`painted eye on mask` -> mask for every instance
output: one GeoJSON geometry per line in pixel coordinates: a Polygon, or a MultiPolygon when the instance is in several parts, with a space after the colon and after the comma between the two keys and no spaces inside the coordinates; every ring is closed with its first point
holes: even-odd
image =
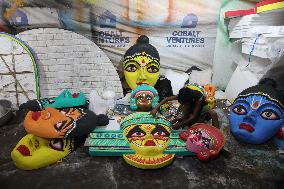
{"type": "Polygon", "coordinates": [[[261,117],[264,119],[269,120],[277,120],[281,118],[279,116],[274,110],[268,109],[266,110],[265,110],[261,113],[261,117]]]}
{"type": "Polygon", "coordinates": [[[148,100],[152,100],[152,96],[148,95],[146,95],[146,99],[148,100]]]}
{"type": "Polygon", "coordinates": [[[60,131],[64,126],[67,122],[66,120],[62,120],[64,121],[60,121],[54,124],[54,128],[58,131],[60,131]]]}
{"type": "Polygon", "coordinates": [[[137,66],[133,64],[129,64],[125,69],[126,71],[131,72],[135,72],[137,70],[137,66]]]}
{"type": "Polygon", "coordinates": [[[64,108],[58,111],[62,112],[60,113],[67,114],[71,111],[72,111],[72,108],[64,108]]]}
{"type": "Polygon", "coordinates": [[[49,146],[53,149],[55,150],[62,151],[63,151],[63,140],[61,139],[52,139],[50,142],[49,146]]]}
{"type": "Polygon", "coordinates": [[[164,128],[161,126],[160,125],[156,126],[156,127],[151,133],[155,138],[155,136],[158,137],[158,136],[169,137],[170,135],[170,133],[164,128]]]}
{"type": "Polygon", "coordinates": [[[166,136],[166,133],[162,131],[158,131],[154,133],[153,132],[153,136],[166,136]]]}
{"type": "Polygon", "coordinates": [[[209,147],[211,140],[211,139],[204,137],[202,137],[202,143],[203,143],[205,147],[209,149],[210,145],[209,147]]]}
{"type": "Polygon", "coordinates": [[[232,110],[233,112],[239,115],[244,115],[248,112],[247,111],[245,107],[241,105],[239,105],[235,106],[232,110]]]}
{"type": "Polygon", "coordinates": [[[141,132],[136,132],[132,134],[131,137],[141,137],[145,136],[145,133],[141,132]]]}
{"type": "Polygon", "coordinates": [[[155,66],[153,65],[149,67],[148,66],[147,71],[150,73],[156,73],[160,70],[155,66]]]}
{"type": "Polygon", "coordinates": [[[50,104],[54,103],[55,101],[52,99],[50,99],[48,100],[50,104]]]}
{"type": "Polygon", "coordinates": [[[140,95],[136,97],[138,98],[136,99],[141,100],[145,98],[141,95],[140,95]]]}

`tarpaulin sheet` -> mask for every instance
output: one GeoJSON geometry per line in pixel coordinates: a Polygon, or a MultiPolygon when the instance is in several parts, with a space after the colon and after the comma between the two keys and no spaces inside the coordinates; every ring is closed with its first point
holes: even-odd
{"type": "Polygon", "coordinates": [[[76,32],[88,37],[104,50],[117,68],[126,50],[135,43],[138,36],[144,34],[150,38],[150,43],[156,47],[160,54],[162,68],[169,68],[182,71],[185,71],[193,65],[195,65],[201,69],[212,68],[217,26],[217,21],[220,4],[220,0],[123,0],[69,0],[55,1],[47,0],[43,1],[29,0],[21,0],[7,1],[1,0],[0,11],[0,30],[14,34],[31,28],[48,27],[57,27],[62,28],[76,32]]]}

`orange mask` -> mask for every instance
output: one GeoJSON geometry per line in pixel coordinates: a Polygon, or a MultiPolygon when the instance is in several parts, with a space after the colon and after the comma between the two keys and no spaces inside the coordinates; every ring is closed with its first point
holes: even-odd
{"type": "Polygon", "coordinates": [[[40,137],[47,138],[66,138],[71,131],[76,127],[76,121],[82,117],[87,114],[82,110],[84,109],[74,108],[69,108],[61,110],[58,110],[51,107],[49,107],[41,111],[35,112],[29,111],[25,118],[24,123],[25,130],[29,133],[33,134],[40,137]]]}

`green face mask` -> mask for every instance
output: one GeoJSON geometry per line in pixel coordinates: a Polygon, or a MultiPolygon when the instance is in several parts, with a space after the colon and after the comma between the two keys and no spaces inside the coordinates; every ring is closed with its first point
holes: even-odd
{"type": "Polygon", "coordinates": [[[40,99],[39,101],[42,106],[42,108],[50,107],[57,108],[61,108],[74,107],[81,106],[86,104],[86,98],[84,94],[85,93],[79,92],[81,93],[75,93],[71,94],[70,91],[66,90],[64,90],[59,96],[54,98],[50,98],[40,99]]]}

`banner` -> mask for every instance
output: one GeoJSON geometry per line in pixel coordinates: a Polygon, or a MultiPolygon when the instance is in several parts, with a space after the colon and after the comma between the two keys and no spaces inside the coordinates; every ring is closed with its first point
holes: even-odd
{"type": "Polygon", "coordinates": [[[25,1],[20,0],[10,1],[6,1],[2,0],[0,10],[0,30],[14,34],[33,28],[48,27],[56,27],[74,31],[87,37],[96,43],[109,57],[117,69],[126,50],[135,43],[138,36],[143,34],[148,36],[152,45],[156,47],[160,54],[162,68],[168,68],[181,71],[185,71],[194,65],[202,69],[212,68],[217,27],[217,21],[220,4],[220,0],[159,0],[155,1],[147,0],[90,0],[56,1],[33,1],[29,0],[25,1]]]}

